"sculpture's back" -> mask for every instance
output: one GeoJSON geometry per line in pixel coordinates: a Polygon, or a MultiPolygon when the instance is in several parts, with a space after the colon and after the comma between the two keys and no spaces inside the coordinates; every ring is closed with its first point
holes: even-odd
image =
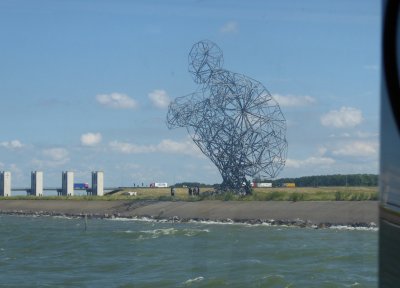
{"type": "Polygon", "coordinates": [[[178,98],[171,103],[167,118],[167,123],[169,128],[186,126],[193,140],[201,150],[218,168],[223,178],[222,189],[239,192],[250,191],[249,187],[243,187],[246,177],[260,175],[265,177],[274,178],[284,166],[287,152],[286,131],[285,119],[277,103],[261,83],[248,77],[222,69],[222,52],[217,45],[209,41],[201,41],[194,45],[189,55],[189,71],[193,74],[195,82],[202,85],[197,93],[178,98]]]}

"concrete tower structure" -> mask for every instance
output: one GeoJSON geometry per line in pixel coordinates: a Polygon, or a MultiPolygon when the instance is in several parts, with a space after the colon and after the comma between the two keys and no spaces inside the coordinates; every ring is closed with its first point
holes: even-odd
{"type": "Polygon", "coordinates": [[[30,195],[39,196],[43,196],[43,172],[41,171],[35,171],[31,172],[31,186],[30,195]]]}
{"type": "Polygon", "coordinates": [[[0,171],[0,196],[4,196],[7,197],[11,196],[11,172],[5,171],[0,171]]]}
{"type": "Polygon", "coordinates": [[[103,196],[104,194],[104,173],[101,171],[96,171],[92,172],[92,189],[91,194],[94,195],[99,196],[103,196]]]}
{"type": "Polygon", "coordinates": [[[70,171],[63,171],[62,174],[62,186],[61,195],[66,196],[73,196],[74,194],[74,173],[70,171]]]}

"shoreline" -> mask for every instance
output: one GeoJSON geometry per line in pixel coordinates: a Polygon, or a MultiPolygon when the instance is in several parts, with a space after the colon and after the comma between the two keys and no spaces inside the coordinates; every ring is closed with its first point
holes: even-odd
{"type": "Polygon", "coordinates": [[[59,216],[74,217],[103,218],[151,219],[157,221],[187,222],[192,221],[206,221],[234,223],[278,225],[319,228],[325,228],[333,226],[342,226],[376,228],[379,222],[378,207],[378,201],[301,201],[297,202],[281,201],[227,201],[211,200],[191,202],[181,201],[128,200],[102,201],[91,200],[87,201],[34,200],[2,200],[0,204],[0,214],[13,215],[59,216]]]}

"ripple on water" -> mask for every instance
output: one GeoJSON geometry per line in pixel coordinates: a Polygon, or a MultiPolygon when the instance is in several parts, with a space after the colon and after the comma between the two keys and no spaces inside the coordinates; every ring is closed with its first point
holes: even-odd
{"type": "Polygon", "coordinates": [[[5,283],[12,287],[31,287],[33,282],[36,286],[64,287],[250,287],[377,287],[377,251],[377,233],[368,231],[355,231],[342,229],[319,229],[252,226],[241,224],[235,225],[223,223],[217,225],[206,223],[180,223],[147,221],[106,219],[88,219],[87,231],[75,225],[84,223],[83,219],[37,218],[2,216],[1,224],[0,243],[5,244],[0,247],[1,284],[5,283]]]}

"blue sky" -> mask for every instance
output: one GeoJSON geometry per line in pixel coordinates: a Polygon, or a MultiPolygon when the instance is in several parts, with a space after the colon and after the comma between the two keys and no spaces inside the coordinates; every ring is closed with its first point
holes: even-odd
{"type": "Polygon", "coordinates": [[[4,1],[0,2],[0,122],[0,170],[12,171],[14,186],[29,186],[30,171],[43,170],[45,186],[60,186],[61,171],[74,170],[76,181],[89,182],[91,170],[104,170],[106,186],[127,186],[136,183],[196,181],[207,183],[220,183],[221,178],[217,169],[193,144],[185,129],[168,130],[165,121],[169,100],[194,92],[198,88],[188,71],[188,54],[193,44],[206,38],[216,43],[224,52],[224,68],[245,75],[263,83],[280,105],[287,121],[288,158],[285,168],[277,178],[339,173],[378,173],[381,5],[379,0],[361,1],[221,1],[4,1]]]}

